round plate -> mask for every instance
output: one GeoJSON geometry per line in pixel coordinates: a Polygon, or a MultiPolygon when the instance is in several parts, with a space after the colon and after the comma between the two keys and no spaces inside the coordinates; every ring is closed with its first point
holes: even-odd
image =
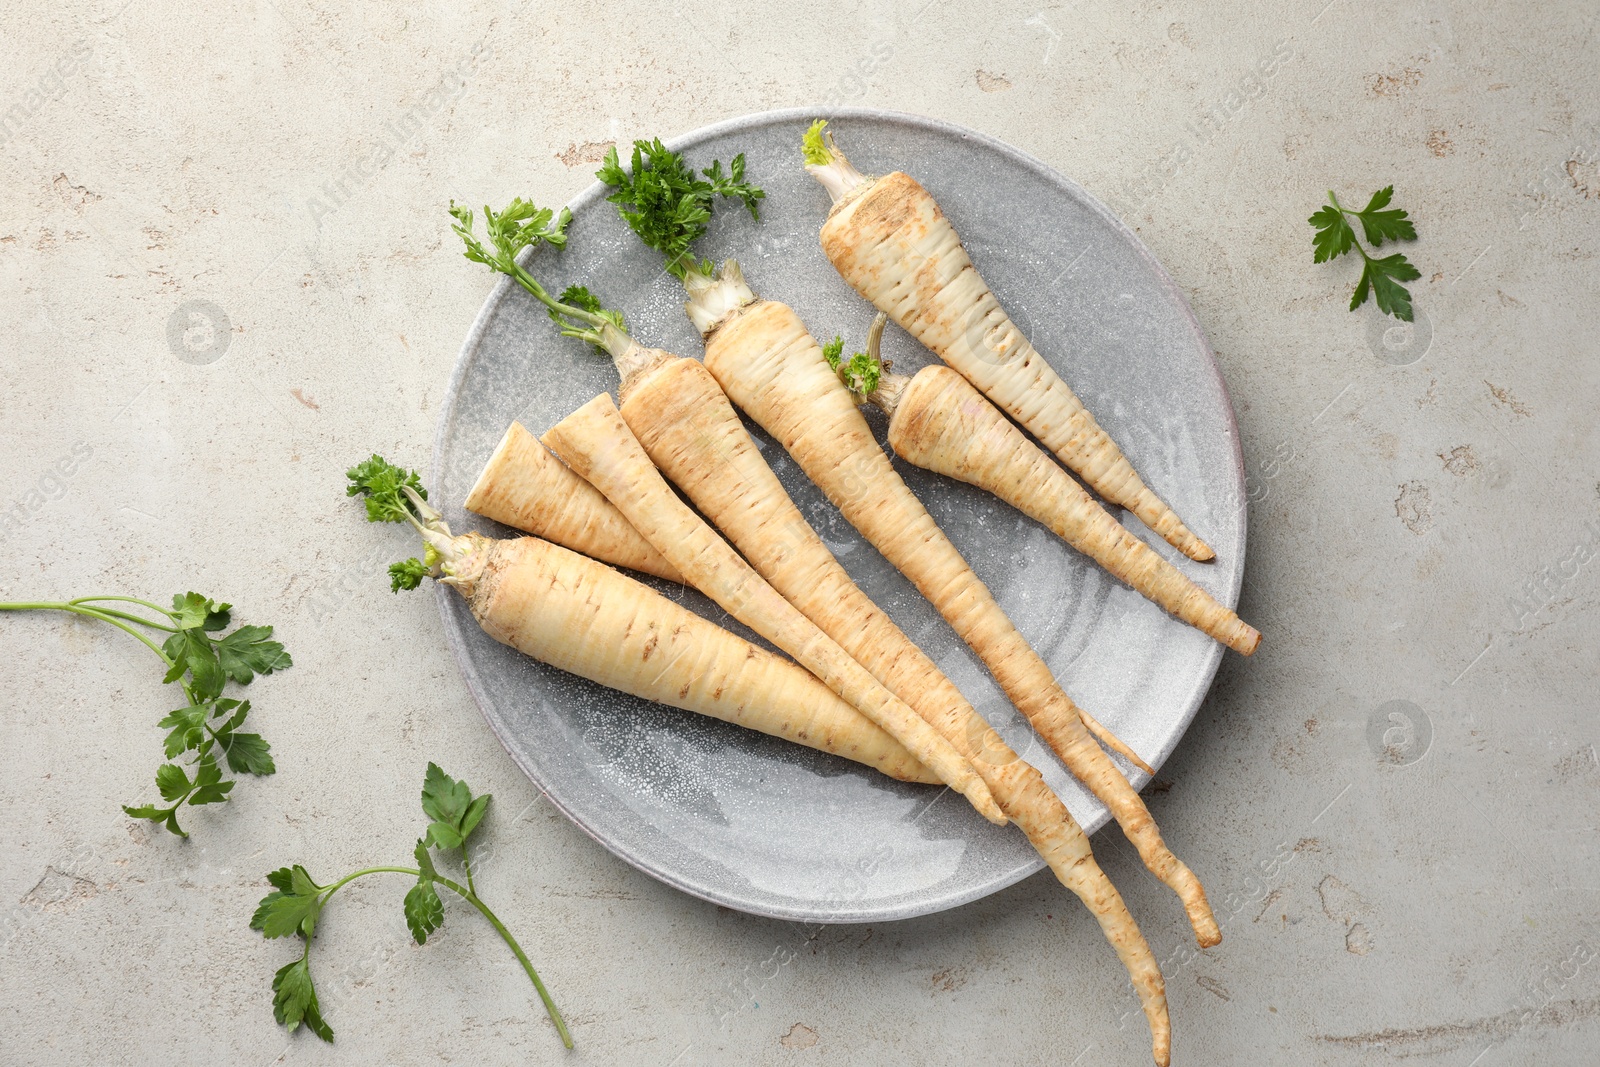
{"type": "MultiPolygon", "coordinates": [[[[1019,830],[990,826],[951,791],[894,782],[856,764],[599,687],[523,656],[483,635],[459,596],[441,586],[438,600],[452,647],[484,716],[516,761],[558,807],[606,848],[652,876],[705,900],[759,915],[818,922],[882,921],[937,912],[993,893],[1043,866],[1019,830]]],[[[861,109],[831,112],[841,145],[864,173],[906,170],[934,193],[1002,303],[1123,448],[1147,481],[1219,555],[1212,566],[1185,561],[1123,512],[1123,520],[1226,605],[1237,603],[1245,543],[1244,480],[1234,416],[1214,357],[1184,297],[1137,237],[1083,189],[1022,152],[973,131],[921,117],[861,109]]],[[[901,472],[1074,698],[1157,767],[1172,752],[1212,680],[1223,649],[1111,579],[1042,527],[978,490],[896,462],[901,472]]],[[[561,338],[540,305],[504,277],[483,306],[462,348],[438,422],[431,486],[453,529],[512,535],[459,506],[509,423],[518,419],[536,435],[617,381],[609,361],[579,342],[561,338]]],[[[875,311],[837,275],[818,247],[828,196],[802,169],[798,145],[814,111],[757,114],[705,128],[671,142],[697,169],[744,152],[750,179],[767,190],[760,223],[726,200],[698,251],[716,259],[738,257],[757,293],[793,305],[820,340],[839,334],[859,346],[875,311]]],[[[753,434],[796,502],[858,583],[935,660],[1006,739],[1037,766],[1090,832],[1106,821],[1106,810],[1065,772],[933,608],[860,537],[776,445],[752,426],[753,434]]],[[[684,314],[680,286],[629,232],[597,182],[573,201],[567,250],[538,249],[528,263],[550,292],[585,283],[647,344],[698,357],[702,344],[684,314]]],[[[933,357],[892,325],[883,346],[899,370],[913,372],[933,357]]],[[[655,581],[668,596],[748,637],[749,633],[697,593],[655,581]]]]}

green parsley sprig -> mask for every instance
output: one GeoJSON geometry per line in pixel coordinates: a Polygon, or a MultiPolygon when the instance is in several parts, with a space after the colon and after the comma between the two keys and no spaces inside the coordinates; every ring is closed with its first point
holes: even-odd
{"type": "Polygon", "coordinates": [[[260,735],[241,731],[251,709],[251,703],[221,696],[228,681],[248,685],[257,674],[267,674],[292,666],[292,659],[279,642],[271,640],[272,626],[246,625],[216,637],[231,624],[231,606],[191,592],[174,596],[171,610],[141,599],[123,596],[93,596],[62,602],[0,603],[0,610],[57,610],[115,625],[150,648],[167,667],[163,683],[179,682],[187,704],[166,714],[157,725],[168,732],[163,750],[169,762],[189,753],[189,769],[177,762],[164,763],[155,773],[156,786],[164,803],[122,807],[129,816],[161,823],[180,838],[189,836],[179,825],[178,812],[183,807],[225,802],[236,782],[224,779],[218,755],[232,772],[262,776],[276,771],[269,744],[260,735]],[[169,634],[160,645],[136,627],[169,634]],[[133,612],[133,607],[157,614],[157,619],[133,612]]]}
{"type": "Polygon", "coordinates": [[[578,338],[610,353],[627,341],[622,313],[605,309],[588,289],[572,285],[558,297],[552,297],[540,282],[516,259],[523,250],[543,243],[561,250],[567,244],[566,228],[572,217],[569,209],[563,208],[558,215],[518,198],[499,213],[486,205],[483,210],[488,247],[473,233],[474,215],[470,208],[451,202],[448,213],[456,220],[451,229],[465,242],[464,257],[512,278],[545,306],[563,336],[578,338]]]}
{"type": "Polygon", "coordinates": [[[1417,280],[1421,273],[1400,252],[1379,258],[1369,254],[1357,240],[1348,218],[1355,218],[1360,222],[1366,241],[1377,249],[1386,241],[1417,240],[1416,231],[1405,210],[1387,208],[1394,196],[1391,185],[1376,192],[1363,210],[1355,211],[1344,208],[1330,190],[1328,203],[1307,220],[1316,230],[1313,241],[1315,263],[1327,262],[1355,248],[1364,261],[1363,270],[1349,306],[1352,311],[1362,305],[1371,293],[1380,311],[1404,321],[1414,321],[1410,293],[1400,282],[1417,280]]]}
{"type": "Polygon", "coordinates": [[[349,483],[346,495],[363,497],[368,519],[372,522],[408,522],[425,543],[422,559],[412,558],[391,565],[388,570],[393,591],[416,589],[427,576],[449,584],[462,577],[462,568],[469,568],[474,561],[483,562],[478,551],[490,542],[473,532],[456,538],[441,514],[426,501],[426,492],[417,473],[391,464],[381,456],[375,454],[346,472],[349,483]]]}
{"type": "Polygon", "coordinates": [[[754,220],[759,218],[758,202],[766,197],[764,190],[745,180],[745,160],[742,152],[733,158],[725,175],[720,159],[701,171],[699,177],[684,162],[681,154],[669,151],[659,139],[634,141],[630,168],[623,169],[615,145],[609,151],[595,177],[615,190],[608,198],[635,234],[649,247],[665,256],[667,270],[681,281],[691,271],[710,278],[714,265],[693,255],[692,246],[705,233],[717,196],[742,201],[754,220]]]}
{"type": "Polygon", "coordinates": [[[406,923],[419,946],[442,926],[445,908],[437,888],[441,886],[459,896],[484,916],[509,946],[531,980],[567,1049],[575,1045],[563,1018],[525,952],[498,917],[476,894],[467,843],[485,815],[491,795],[474,796],[465,782],[453,779],[430,761],[421,791],[421,804],[430,824],[413,849],[416,867],[381,866],[359,869],[329,884],[318,884],[301,864],[277,869],[266,876],[274,891],[262,898],[249,923],[267,939],[298,935],[304,940],[301,956],[278,970],[272,984],[275,1019],[293,1032],[303,1023],[323,1041],[333,1041],[333,1030],[323,1018],[308,963],[316,928],[330,899],[342,887],[359,878],[378,873],[402,874],[416,879],[402,901],[406,923]],[[439,872],[431,848],[446,852],[460,848],[466,886],[439,872]]]}
{"type": "MultiPolygon", "coordinates": [[[[427,500],[427,492],[417,472],[393,465],[376,453],[347,472],[347,496],[363,496],[368,522],[409,522],[421,532],[427,528],[421,508],[427,500]],[[418,502],[412,502],[412,494],[418,502]]],[[[423,578],[433,573],[438,563],[437,551],[427,542],[423,559],[412,558],[393,564],[388,568],[393,592],[417,589],[423,578]]]]}
{"type": "Polygon", "coordinates": [[[879,355],[882,335],[887,316],[880,312],[874,319],[867,336],[866,351],[855,352],[847,361],[843,357],[843,339],[838,335],[823,347],[823,357],[834,370],[859,403],[865,401],[877,391],[884,375],[892,369],[892,361],[882,360],[879,355]]]}

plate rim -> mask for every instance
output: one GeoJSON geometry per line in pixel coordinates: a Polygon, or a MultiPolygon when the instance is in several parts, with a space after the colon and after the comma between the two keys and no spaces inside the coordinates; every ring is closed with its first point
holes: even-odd
{"type": "MultiPolygon", "coordinates": [[[[830,121],[856,119],[909,127],[979,144],[1063,190],[1122,237],[1181,310],[1203,356],[1203,367],[1224,399],[1224,431],[1231,443],[1235,489],[1242,490],[1246,475],[1236,411],[1215,353],[1186,295],[1135,231],[1083,186],[1020,148],[980,131],[931,116],[888,109],[854,106],[817,108],[791,107],[750,113],[714,122],[663,140],[673,151],[683,151],[722,135],[822,117],[830,121]]],[[[937,914],[989,896],[1040,872],[1046,863],[1039,857],[975,889],[954,892],[906,907],[854,910],[846,908],[825,912],[752,905],[660,870],[596,832],[556,797],[510,743],[485,705],[486,691],[456,625],[459,596],[435,582],[435,598],[452,655],[482,717],[504,749],[545,800],[605,850],[652,878],[700,900],[764,918],[830,924],[892,921],[937,914]]],[[[440,485],[446,438],[473,355],[502,303],[516,286],[511,278],[501,274],[477,313],[457,353],[436,417],[430,464],[430,482],[440,485]]],[[[1224,651],[1214,640],[1175,728],[1149,763],[1159,771],[1181,743],[1216,679],[1224,651]]],[[[1237,539],[1230,552],[1239,560],[1221,602],[1236,610],[1245,574],[1249,503],[1241,490],[1237,539]]],[[[604,200],[607,188],[596,179],[564,205],[574,213],[604,200]]],[[[1091,837],[1110,820],[1103,807],[1099,815],[1082,826],[1091,837]]],[[[1149,778],[1137,769],[1128,776],[1136,790],[1149,778]]]]}

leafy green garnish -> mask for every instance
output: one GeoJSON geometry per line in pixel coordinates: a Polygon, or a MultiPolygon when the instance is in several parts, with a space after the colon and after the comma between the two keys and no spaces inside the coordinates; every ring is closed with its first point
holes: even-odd
{"type": "Polygon", "coordinates": [[[500,272],[516,275],[515,258],[523,250],[543,243],[559,249],[565,247],[567,240],[566,229],[572,218],[570,210],[564,207],[557,213],[548,208],[540,208],[528,201],[516,197],[503,211],[496,212],[488,206],[484,207],[485,229],[493,250],[481,243],[473,232],[474,214],[470,208],[451,201],[449,212],[456,221],[452,228],[465,242],[464,257],[472,261],[485,264],[500,272]]]}
{"type": "Polygon", "coordinates": [[[1392,184],[1376,192],[1363,210],[1355,211],[1343,208],[1333,193],[1329,191],[1329,202],[1307,220],[1316,230],[1313,240],[1314,263],[1327,262],[1354,249],[1362,256],[1364,267],[1349,306],[1352,311],[1363,304],[1371,293],[1380,311],[1404,321],[1414,321],[1410,293],[1400,282],[1417,280],[1422,274],[1399,252],[1380,258],[1371,256],[1360,244],[1348,219],[1352,217],[1359,221],[1366,240],[1376,249],[1386,241],[1417,240],[1416,231],[1405,210],[1388,208],[1393,196],[1392,184]]]}
{"type": "Polygon", "coordinates": [[[429,567],[416,557],[412,557],[390,565],[387,572],[391,580],[391,590],[397,593],[403,590],[410,591],[419,587],[423,579],[429,575],[429,567]]]}
{"type": "MultiPolygon", "coordinates": [[[[377,454],[346,471],[348,481],[347,496],[363,496],[368,522],[409,522],[421,529],[423,518],[416,503],[405,494],[408,489],[425,502],[428,495],[418,473],[392,464],[377,454]]],[[[410,558],[390,565],[388,571],[393,592],[416,589],[425,577],[430,575],[437,560],[430,550],[425,559],[410,558]]]]}
{"type": "MultiPolygon", "coordinates": [[[[583,310],[597,316],[625,333],[627,328],[623,314],[619,311],[605,308],[597,297],[587,287],[574,285],[564,290],[557,299],[559,304],[583,310]]],[[[603,352],[607,350],[602,338],[593,331],[575,330],[571,328],[561,312],[554,307],[547,310],[551,319],[561,326],[563,336],[574,336],[588,341],[603,352]]]]}
{"type": "Polygon", "coordinates": [[[408,486],[426,501],[427,493],[417,472],[398,467],[375,454],[368,459],[345,472],[350,484],[347,488],[347,496],[363,495],[369,522],[404,522],[416,512],[401,490],[408,486]]]}
{"type": "Polygon", "coordinates": [[[879,387],[883,376],[890,368],[890,363],[880,360],[879,352],[884,316],[880,314],[869,329],[866,350],[853,353],[847,361],[843,357],[843,339],[837,336],[823,347],[821,355],[859,402],[868,400],[879,387]]]}
{"type": "Polygon", "coordinates": [[[814,121],[803,138],[802,149],[804,161],[807,165],[826,166],[834,160],[824,137],[824,131],[827,125],[827,120],[818,119],[814,121]]]}
{"type": "Polygon", "coordinates": [[[668,271],[681,281],[690,270],[710,277],[713,266],[709,260],[698,260],[692,252],[693,243],[705,234],[716,197],[734,198],[744,203],[753,218],[759,218],[758,202],[766,196],[762,189],[745,181],[745,160],[742,152],[733,158],[725,176],[721,161],[715,161],[697,177],[679,153],[669,151],[658,137],[655,141],[635,140],[630,167],[625,171],[613,145],[595,177],[615,190],[608,199],[633,231],[647,246],[664,255],[668,271]]]}
{"type": "Polygon", "coordinates": [[[852,392],[863,398],[870,397],[878,388],[884,368],[878,360],[861,351],[853,354],[849,361],[836,365],[840,378],[852,392]]]}
{"type": "Polygon", "coordinates": [[[223,779],[219,756],[234,773],[264,776],[276,772],[268,742],[258,734],[240,731],[250,711],[250,703],[221,696],[229,681],[246,686],[259,674],[268,674],[292,666],[292,658],[272,636],[272,626],[244,625],[225,635],[213,637],[231,625],[231,606],[191,592],[173,596],[171,610],[147,601],[121,596],[87,597],[66,602],[0,603],[0,610],[60,610],[109,623],[141,641],[161,658],[166,667],[163,683],[178,682],[188,703],[164,715],[156,725],[165,731],[164,756],[171,761],[189,753],[188,769],[172,761],[159,767],[154,778],[163,804],[123,805],[128,816],[162,823],[172,834],[188,837],[177,818],[181,807],[225,802],[237,782],[223,779]],[[160,646],[133,626],[169,634],[160,646]],[[144,608],[144,614],[136,614],[131,607],[144,608]]]}
{"type": "Polygon", "coordinates": [[[424,552],[421,559],[411,557],[388,567],[392,592],[416,589],[425,577],[453,576],[452,567],[472,555],[472,536],[454,538],[441,514],[426,501],[426,492],[416,472],[392,464],[377,454],[346,471],[348,496],[363,496],[369,522],[407,522],[424,540],[424,552]]]}
{"type": "Polygon", "coordinates": [[[430,847],[449,848],[461,847],[481,820],[490,799],[487,795],[474,799],[465,783],[451,779],[435,765],[430,762],[424,782],[421,801],[423,810],[433,821],[428,828],[426,839],[430,847]]]}
{"type": "Polygon", "coordinates": [[[483,215],[493,251],[486,248],[473,233],[474,215],[470,208],[451,202],[449,212],[456,221],[451,228],[465,241],[465,257],[509,276],[544,305],[565,336],[584,340],[609,353],[604,326],[614,325],[625,343],[626,335],[621,314],[601,307],[597,298],[584,287],[572,286],[558,299],[553,297],[527,269],[516,262],[518,252],[541,243],[564,249],[567,242],[566,228],[571,220],[571,212],[564,207],[557,217],[550,209],[542,209],[518,198],[500,213],[485,205],[483,215]],[[578,293],[577,303],[566,299],[578,293]]]}
{"type": "Polygon", "coordinates": [[[396,873],[416,878],[402,902],[406,925],[419,946],[441,927],[446,913],[437,888],[441,886],[455,893],[488,919],[515,954],[529,976],[567,1048],[574,1047],[570,1032],[530,961],[513,936],[476,893],[467,844],[483,817],[492,798],[487,794],[475,797],[465,782],[453,779],[430,761],[422,789],[422,808],[431,823],[412,851],[417,867],[386,866],[362,868],[328,885],[318,884],[301,864],[280,868],[266,875],[272,890],[259,903],[248,924],[268,939],[298,936],[304,940],[300,957],[276,971],[272,985],[274,1017],[293,1033],[302,1022],[324,1041],[332,1042],[334,1033],[321,1014],[308,960],[316,930],[331,897],[342,887],[359,878],[378,873],[396,873]],[[439,871],[430,849],[460,849],[466,880],[465,887],[439,871]]]}

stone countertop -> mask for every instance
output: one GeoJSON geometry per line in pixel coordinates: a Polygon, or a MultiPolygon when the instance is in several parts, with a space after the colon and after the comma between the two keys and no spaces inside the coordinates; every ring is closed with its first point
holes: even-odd
{"type": "Polygon", "coordinates": [[[573,196],[610,142],[676,133],[735,114],[822,101],[920,112],[988,131],[1072,176],[1136,228],[1191,301],[1217,352],[1238,412],[1253,493],[1243,614],[1269,636],[1253,660],[1229,657],[1186,739],[1147,795],[1168,839],[1207,882],[1226,940],[1196,953],[1178,909],[1115,832],[1095,836],[1096,853],[1140,920],[1167,976],[1177,1063],[1365,1064],[1396,1056],[1456,1067],[1592,1063],[1600,1013],[1596,725],[1600,526],[1600,362],[1593,357],[1600,235],[1600,41],[1594,5],[1296,2],[1277,12],[1193,4],[788,3],[745,14],[723,4],[661,5],[647,18],[622,5],[178,5],[156,0],[100,0],[0,14],[0,509],[0,600],[201,589],[239,604],[242,622],[271,622],[300,663],[249,691],[285,769],[192,816],[187,843],[116,811],[150,792],[165,694],[146,652],[110,629],[41,615],[0,618],[11,678],[0,723],[0,1060],[9,1063],[495,1063],[698,1064],[1147,1063],[1148,1037],[1123,974],[1085,911],[1046,874],[948,914],[874,927],[808,927],[739,915],[671,891],[608,854],[547,804],[494,741],[445,650],[431,597],[393,598],[339,491],[347,458],[375,448],[423,467],[449,368],[492,278],[461,266],[440,205],[573,196]],[[392,883],[352,886],[319,933],[314,964],[334,1046],[274,1024],[267,982],[293,951],[244,929],[268,868],[299,859],[319,874],[405,858],[427,759],[495,795],[481,889],[527,945],[579,1038],[568,1055],[493,932],[458,908],[432,944],[411,944],[392,883]],[[1351,202],[1390,182],[1418,225],[1415,326],[1345,309],[1357,264],[1311,265],[1307,219],[1331,187],[1351,202]]]}

